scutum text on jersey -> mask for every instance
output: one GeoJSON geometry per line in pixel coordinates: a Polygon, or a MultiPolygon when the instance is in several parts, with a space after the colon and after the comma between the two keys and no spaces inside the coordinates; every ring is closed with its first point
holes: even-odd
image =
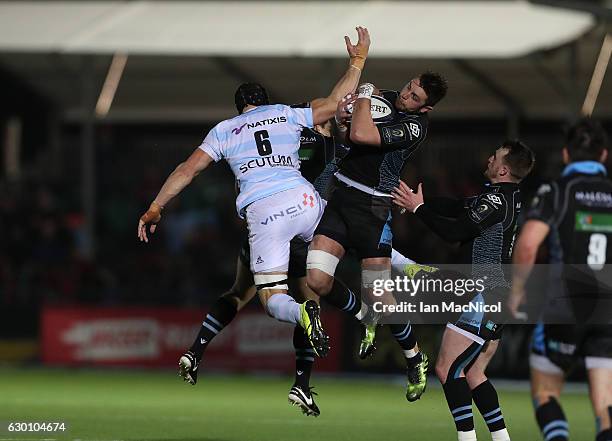
{"type": "Polygon", "coordinates": [[[249,169],[253,169],[263,167],[294,167],[291,156],[277,155],[272,155],[270,156],[253,159],[239,166],[239,168],[242,174],[246,173],[249,169]]]}

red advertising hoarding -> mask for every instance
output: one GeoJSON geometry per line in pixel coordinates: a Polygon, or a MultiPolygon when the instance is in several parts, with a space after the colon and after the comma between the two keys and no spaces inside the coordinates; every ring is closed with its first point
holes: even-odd
{"type": "MultiPolygon", "coordinates": [[[[192,343],[205,315],[205,311],[195,310],[156,308],[120,308],[48,307],[43,310],[41,332],[42,359],[45,364],[66,365],[161,366],[174,367],[180,356],[192,343]]],[[[204,360],[205,369],[237,371],[292,371],[294,364],[294,352],[292,344],[293,326],[270,318],[261,310],[248,310],[240,313],[232,323],[218,335],[208,348],[204,360]]],[[[332,312],[323,316],[326,329],[338,349],[342,340],[340,315],[332,312]]],[[[337,349],[331,352],[327,357],[316,361],[317,371],[334,371],[340,369],[340,355],[337,349]]]]}

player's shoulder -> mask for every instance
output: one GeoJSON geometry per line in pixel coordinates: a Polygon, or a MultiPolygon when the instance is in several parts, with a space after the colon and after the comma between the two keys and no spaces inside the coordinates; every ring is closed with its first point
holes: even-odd
{"type": "Polygon", "coordinates": [[[394,90],[386,89],[379,89],[379,94],[377,95],[383,98],[393,104],[399,95],[399,92],[394,90]]]}
{"type": "Polygon", "coordinates": [[[509,195],[511,190],[518,190],[518,186],[504,186],[500,184],[488,184],[485,188],[476,198],[477,203],[485,203],[490,206],[491,209],[496,210],[504,209],[509,204],[509,200],[513,196],[509,195]]]}

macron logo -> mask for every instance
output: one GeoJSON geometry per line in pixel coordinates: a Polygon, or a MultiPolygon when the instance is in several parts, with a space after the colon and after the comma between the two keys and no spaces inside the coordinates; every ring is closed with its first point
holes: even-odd
{"type": "Polygon", "coordinates": [[[242,130],[247,124],[248,123],[246,123],[241,126],[233,129],[232,132],[233,133],[236,135],[240,134],[242,130]]]}

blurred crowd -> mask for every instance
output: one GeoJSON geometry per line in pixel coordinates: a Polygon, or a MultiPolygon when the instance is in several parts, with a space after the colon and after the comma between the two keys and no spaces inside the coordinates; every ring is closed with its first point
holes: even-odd
{"type": "MultiPolygon", "coordinates": [[[[66,168],[59,178],[49,179],[34,169],[18,182],[0,181],[0,308],[81,303],[104,305],[133,304],[195,306],[205,305],[230,287],[233,281],[237,255],[246,234],[244,224],[235,213],[233,178],[228,166],[217,164],[208,169],[164,211],[161,225],[148,244],[138,242],[136,235],[138,218],[155,196],[165,178],[182,159],[186,158],[201,138],[199,132],[180,135],[178,130],[168,132],[134,129],[108,130],[97,136],[94,255],[88,255],[79,171],[78,139],[64,138],[72,147],[65,148],[66,168]]],[[[497,136],[464,138],[447,133],[432,137],[406,168],[404,175],[410,184],[424,183],[425,195],[449,195],[459,197],[475,194],[483,183],[482,172],[489,154],[503,138],[497,136]]],[[[418,261],[432,263],[452,262],[455,248],[442,242],[415,217],[398,215],[394,220],[394,247],[418,261]]],[[[535,175],[526,182],[527,195],[543,175],[554,176],[547,168],[559,169],[558,161],[543,161],[540,155],[535,175]]],[[[554,141],[533,147],[537,151],[549,150],[554,141]]]]}

